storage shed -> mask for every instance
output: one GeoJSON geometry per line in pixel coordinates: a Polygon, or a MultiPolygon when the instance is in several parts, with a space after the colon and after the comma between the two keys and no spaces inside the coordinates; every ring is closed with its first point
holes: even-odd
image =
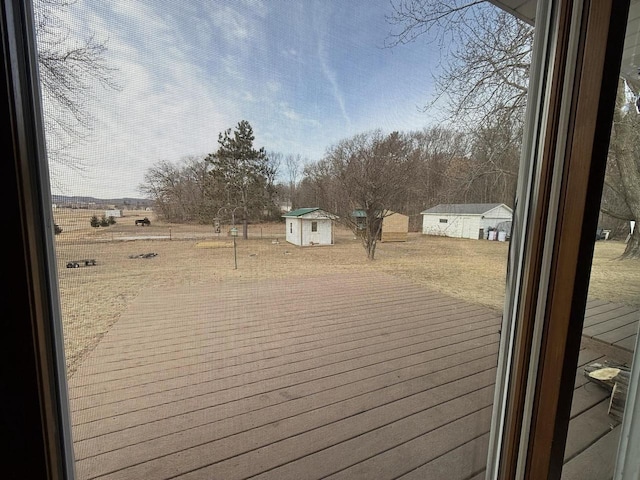
{"type": "Polygon", "coordinates": [[[384,242],[402,242],[407,241],[409,224],[409,217],[400,213],[392,212],[383,218],[381,241],[384,242]]]}
{"type": "MultiPolygon", "coordinates": [[[[385,215],[382,220],[382,225],[379,240],[382,242],[402,242],[407,241],[408,235],[409,217],[405,215],[387,210],[385,215]]],[[[359,229],[365,228],[365,220],[367,216],[366,212],[363,210],[354,210],[351,215],[359,229]]]]}
{"type": "Polygon", "coordinates": [[[316,207],[311,208],[302,208],[291,211],[284,215],[286,226],[286,241],[292,244],[300,246],[325,245],[334,245],[333,222],[337,217],[316,207]]]}
{"type": "Polygon", "coordinates": [[[422,234],[474,239],[489,239],[489,231],[494,230],[503,222],[512,220],[513,210],[503,203],[493,203],[491,204],[440,204],[421,212],[423,219],[422,234]]]}

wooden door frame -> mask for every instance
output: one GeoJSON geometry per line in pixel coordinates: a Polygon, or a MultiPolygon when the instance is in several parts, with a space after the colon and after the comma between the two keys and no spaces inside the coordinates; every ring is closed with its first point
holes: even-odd
{"type": "Polygon", "coordinates": [[[545,69],[545,80],[538,85],[539,100],[533,107],[538,115],[529,115],[529,128],[539,132],[536,140],[528,146],[532,167],[528,185],[519,186],[522,205],[516,205],[516,219],[523,219],[517,230],[527,234],[520,244],[520,250],[512,253],[520,261],[517,287],[508,290],[516,295],[506,313],[502,328],[510,337],[501,353],[502,387],[502,402],[495,407],[492,434],[493,442],[487,478],[559,479],[561,475],[591,267],[621,59],[629,5],[628,1],[606,0],[564,0],[556,2],[540,2],[536,19],[546,18],[550,25],[544,26],[546,38],[536,40],[545,44],[539,67],[545,69]]]}
{"type": "Polygon", "coordinates": [[[71,438],[63,344],[58,290],[53,239],[53,223],[44,140],[33,16],[31,2],[20,0],[0,0],[0,27],[3,51],[2,100],[1,105],[10,139],[7,146],[8,156],[1,164],[0,184],[5,212],[3,216],[5,270],[10,277],[10,290],[4,303],[3,342],[1,357],[3,388],[2,409],[3,461],[0,470],[5,478],[30,478],[71,479],[74,475],[74,460],[71,438]]]}

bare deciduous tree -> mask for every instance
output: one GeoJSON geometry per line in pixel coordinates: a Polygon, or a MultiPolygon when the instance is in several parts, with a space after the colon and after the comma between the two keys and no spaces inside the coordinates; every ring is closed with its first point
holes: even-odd
{"type": "MultiPolygon", "coordinates": [[[[507,191],[514,189],[515,173],[513,159],[519,157],[521,131],[526,98],[534,29],[510,14],[489,4],[486,0],[392,0],[393,11],[387,20],[397,29],[390,34],[389,46],[397,46],[422,38],[440,45],[442,53],[441,62],[435,76],[437,95],[425,108],[431,108],[440,103],[445,105],[447,116],[459,125],[468,125],[470,120],[481,127],[468,130],[475,131],[476,139],[472,165],[466,166],[478,186],[480,177],[485,177],[507,191]]],[[[640,83],[635,79],[625,78],[623,74],[620,82],[602,203],[602,211],[613,218],[637,222],[640,218],[640,158],[639,137],[640,117],[634,104],[640,93],[640,83]]],[[[640,229],[636,229],[628,243],[622,258],[640,257],[640,229]]]]}
{"type": "Polygon", "coordinates": [[[297,201],[297,192],[304,164],[305,163],[300,155],[289,154],[284,158],[285,171],[287,176],[289,196],[290,206],[293,209],[298,208],[297,201]]]}
{"type": "Polygon", "coordinates": [[[298,208],[298,193],[303,173],[304,166],[308,163],[308,159],[303,159],[300,154],[285,154],[278,152],[270,152],[268,155],[271,160],[278,165],[276,167],[281,174],[277,188],[277,200],[281,207],[285,207],[292,210],[298,208]]]}
{"type": "MultiPolygon", "coordinates": [[[[491,203],[498,202],[510,204],[515,186],[514,178],[517,170],[517,141],[514,145],[514,134],[509,124],[490,124],[474,133],[465,133],[438,126],[412,132],[397,134],[407,159],[406,167],[410,172],[397,187],[396,193],[386,207],[390,210],[408,215],[410,228],[416,232],[420,229],[422,218],[420,212],[429,207],[442,203],[491,203]]],[[[319,206],[331,212],[344,211],[342,203],[347,198],[331,163],[333,157],[338,151],[345,157],[345,145],[355,148],[357,136],[329,149],[330,154],[318,163],[306,165],[298,192],[300,206],[319,206]]],[[[395,178],[389,177],[392,186],[395,178]]]]}
{"type": "Polygon", "coordinates": [[[303,175],[298,192],[298,200],[300,206],[316,206],[321,207],[328,211],[337,211],[338,207],[335,200],[337,197],[335,190],[335,183],[333,179],[329,162],[325,158],[315,163],[306,165],[303,170],[303,175]]]}
{"type": "Polygon", "coordinates": [[[440,63],[434,74],[436,96],[426,105],[426,109],[443,108],[447,119],[453,119],[459,125],[473,126],[481,124],[500,112],[512,117],[511,122],[522,121],[526,101],[533,35],[533,28],[510,14],[490,5],[485,1],[463,0],[391,0],[393,10],[387,21],[396,28],[391,33],[388,40],[389,46],[397,46],[421,39],[439,45],[441,54],[440,63]]]}
{"type": "Polygon", "coordinates": [[[119,88],[113,76],[115,70],[108,65],[105,56],[107,43],[92,35],[82,39],[75,35],[66,18],[69,8],[76,0],[34,0],[34,12],[39,72],[44,109],[44,118],[48,155],[54,183],[58,181],[57,174],[59,167],[68,167],[80,170],[84,167],[79,159],[70,155],[69,148],[76,143],[86,141],[91,131],[94,119],[90,113],[89,104],[97,86],[114,89],[119,88]]]}
{"type": "Polygon", "coordinates": [[[411,190],[409,201],[418,202],[417,208],[407,206],[407,212],[417,213],[428,206],[432,206],[438,203],[455,203],[460,193],[460,180],[458,176],[452,175],[450,169],[452,165],[469,156],[470,138],[468,134],[438,126],[429,128],[410,134],[418,159],[414,178],[410,185],[411,190]]]}
{"type": "Polygon", "coordinates": [[[634,92],[634,86],[621,78],[618,87],[611,142],[605,193],[603,204],[608,214],[623,219],[636,222],[636,226],[628,241],[622,258],[640,258],[640,228],[637,223],[640,218],[640,115],[636,109],[635,100],[638,94],[634,92]]]}
{"type": "Polygon", "coordinates": [[[146,171],[143,182],[138,189],[145,197],[153,200],[159,216],[170,222],[192,222],[207,223],[211,221],[215,215],[215,192],[211,191],[212,186],[209,180],[208,167],[203,158],[191,156],[183,159],[177,163],[172,163],[168,161],[160,161],[146,171]]]}
{"type": "Polygon", "coordinates": [[[470,196],[473,203],[504,203],[512,206],[515,193],[520,156],[520,150],[522,131],[520,123],[516,125],[511,124],[512,116],[504,112],[498,112],[494,116],[473,131],[471,153],[469,157],[469,166],[463,173],[458,184],[459,190],[470,196]]]}
{"type": "Polygon", "coordinates": [[[441,195],[437,202],[500,202],[513,205],[516,185],[533,38],[533,27],[485,1],[463,0],[391,0],[393,10],[387,21],[394,27],[388,39],[388,45],[394,48],[419,39],[440,46],[440,62],[434,70],[435,95],[426,101],[424,111],[442,115],[442,120],[451,124],[459,132],[466,132],[469,151],[451,158],[440,175],[441,195]]]}
{"type": "Polygon", "coordinates": [[[329,169],[329,173],[334,180],[335,196],[333,200],[335,206],[332,210],[337,214],[341,222],[348,227],[360,238],[370,260],[374,260],[377,243],[380,236],[383,218],[389,214],[391,207],[406,197],[406,188],[413,173],[412,164],[414,157],[410,141],[404,136],[397,132],[386,135],[379,131],[371,131],[342,141],[329,149],[325,157],[325,161],[329,169]],[[363,215],[359,217],[353,215],[354,211],[360,211],[363,215]]]}

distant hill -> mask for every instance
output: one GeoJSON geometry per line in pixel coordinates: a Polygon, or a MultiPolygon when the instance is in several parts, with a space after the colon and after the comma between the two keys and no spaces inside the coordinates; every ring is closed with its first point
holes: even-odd
{"type": "Polygon", "coordinates": [[[94,208],[113,207],[121,209],[138,209],[153,206],[153,201],[141,198],[132,198],[128,197],[103,199],[99,198],[84,196],[76,196],[52,195],[52,203],[59,207],[84,208],[94,208]]]}

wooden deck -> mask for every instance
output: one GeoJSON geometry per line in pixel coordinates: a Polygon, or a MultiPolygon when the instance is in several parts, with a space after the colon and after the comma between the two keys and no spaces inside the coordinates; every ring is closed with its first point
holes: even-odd
{"type": "MultiPolygon", "coordinates": [[[[499,337],[500,314],[408,283],[394,277],[376,274],[323,276],[316,278],[243,282],[145,292],[126,312],[69,381],[77,475],[79,479],[107,478],[114,479],[313,479],[481,479],[484,474],[499,337]]],[[[601,454],[597,469],[611,469],[618,430],[607,413],[608,393],[578,373],[566,454],[565,478],[586,480],[606,478],[593,468],[592,462],[601,454]]],[[[605,307],[590,303],[595,335],[607,335],[598,321],[605,307]]],[[[601,351],[584,347],[580,357],[581,366],[604,357],[601,351]]]]}
{"type": "Polygon", "coordinates": [[[607,302],[598,300],[588,302],[583,329],[583,343],[589,347],[607,354],[621,362],[630,363],[636,343],[640,313],[637,307],[607,302]]]}

